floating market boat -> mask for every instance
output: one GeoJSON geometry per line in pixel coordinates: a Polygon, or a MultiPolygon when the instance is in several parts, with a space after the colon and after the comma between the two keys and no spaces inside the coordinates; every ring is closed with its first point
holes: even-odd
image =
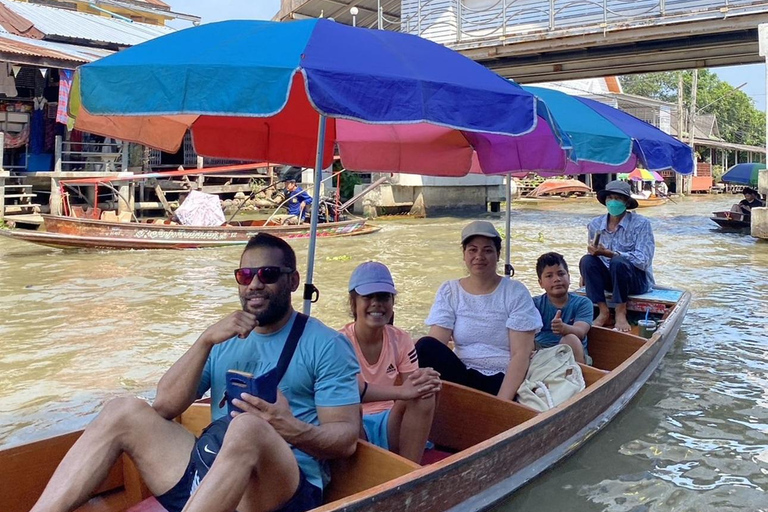
{"type": "Polygon", "coordinates": [[[669,201],[669,197],[653,196],[648,198],[644,198],[632,196],[637,200],[639,208],[643,208],[661,206],[665,204],[669,201]]]}
{"type": "MultiPolygon", "coordinates": [[[[287,239],[310,238],[310,224],[294,225],[267,224],[262,220],[231,222],[224,226],[214,227],[184,226],[167,221],[163,223],[116,222],[62,216],[43,215],[46,231],[14,230],[0,230],[0,236],[51,247],[74,249],[183,249],[245,245],[252,236],[265,232],[287,239]]],[[[368,224],[364,218],[318,224],[318,237],[327,238],[368,234],[378,231],[379,227],[368,224]]]]}
{"type": "MultiPolygon", "coordinates": [[[[691,300],[690,293],[671,289],[658,289],[648,294],[632,297],[628,304],[630,323],[641,319],[647,310],[661,324],[650,339],[595,326],[589,331],[589,352],[593,359],[593,366],[581,365],[587,389],[552,410],[540,413],[528,407],[458,385],[445,383],[439,399],[430,437],[437,449],[428,451],[420,465],[361,441],[354,456],[331,462],[332,481],[325,493],[325,504],[315,512],[347,511],[400,512],[474,511],[485,509],[500,501],[588,441],[625,407],[652,374],[674,341],[691,300]]],[[[83,432],[75,432],[0,451],[0,495],[6,512],[27,512],[40,495],[48,480],[66,452],[83,432]]],[[[87,504],[80,508],[79,512],[146,512],[163,510],[150,494],[129,458],[123,454],[87,504]]],[[[210,422],[210,407],[204,404],[195,404],[177,419],[182,424],[197,435],[210,422]]]]}
{"type": "Polygon", "coordinates": [[[594,195],[592,189],[587,185],[579,180],[567,179],[547,179],[540,184],[525,196],[526,199],[568,199],[590,197],[594,195]]]}
{"type": "Polygon", "coordinates": [[[736,212],[729,210],[725,211],[715,211],[710,219],[724,229],[736,231],[747,230],[751,229],[751,222],[746,215],[740,212],[736,212]]]}

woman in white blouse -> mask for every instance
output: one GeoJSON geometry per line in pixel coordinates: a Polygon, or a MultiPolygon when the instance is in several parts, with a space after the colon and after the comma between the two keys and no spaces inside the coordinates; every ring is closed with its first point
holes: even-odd
{"type": "Polygon", "coordinates": [[[416,344],[420,366],[433,368],[440,373],[442,379],[471,387],[512,401],[525,377],[534,345],[534,336],[542,327],[541,318],[526,287],[518,281],[506,278],[497,273],[502,238],[491,223],[486,221],[474,221],[464,228],[461,236],[464,262],[469,272],[467,277],[443,283],[437,293],[435,302],[425,323],[430,326],[429,334],[416,344]],[[454,342],[455,352],[447,346],[451,338],[454,342]]]}

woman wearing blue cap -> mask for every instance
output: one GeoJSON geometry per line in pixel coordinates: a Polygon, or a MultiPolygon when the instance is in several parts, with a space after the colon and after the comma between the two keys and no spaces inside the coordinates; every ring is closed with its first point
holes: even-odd
{"type": "Polygon", "coordinates": [[[417,356],[413,341],[406,332],[389,324],[393,316],[394,296],[397,292],[391,274],[386,266],[377,262],[367,262],[358,266],[352,274],[349,284],[349,302],[354,321],[340,331],[351,340],[362,370],[359,376],[365,438],[376,445],[392,451],[417,463],[421,461],[432,422],[435,406],[435,395],[441,388],[439,374],[430,368],[419,368],[417,356]]]}
{"type": "Polygon", "coordinates": [[[470,274],[466,277],[442,283],[425,324],[431,327],[428,335],[416,344],[420,364],[436,369],[444,380],[468,386],[512,401],[525,377],[534,347],[534,336],[542,328],[542,320],[525,285],[516,280],[505,278],[497,273],[501,244],[501,236],[489,221],[473,221],[462,230],[461,240],[465,265],[470,274]],[[455,353],[447,345],[452,339],[455,347],[455,353]]]}

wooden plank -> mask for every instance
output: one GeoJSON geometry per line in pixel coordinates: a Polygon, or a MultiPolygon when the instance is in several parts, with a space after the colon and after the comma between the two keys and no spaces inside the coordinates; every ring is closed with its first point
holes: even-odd
{"type": "Polygon", "coordinates": [[[154,189],[165,211],[168,216],[168,218],[172,218],[173,212],[167,200],[164,192],[160,184],[156,184],[154,189]]]}
{"type": "Polygon", "coordinates": [[[206,403],[195,403],[178,417],[175,420],[196,436],[199,437],[205,427],[207,427],[211,422],[210,404],[206,403]]]}
{"type": "Polygon", "coordinates": [[[325,502],[329,503],[387,482],[393,479],[407,474],[420,468],[421,466],[396,454],[380,448],[365,441],[359,440],[355,454],[347,458],[330,461],[331,475],[331,481],[324,493],[325,502]]]}
{"type": "MultiPolygon", "coordinates": [[[[38,498],[66,453],[80,436],[82,432],[75,432],[34,443],[0,451],[0,500],[3,512],[24,512],[29,510],[38,498]]],[[[121,462],[113,467],[104,481],[94,493],[94,495],[123,489],[123,466],[121,462]]]]}
{"type": "Polygon", "coordinates": [[[609,372],[590,366],[584,364],[578,363],[581,369],[584,380],[587,387],[591,386],[593,384],[608,374],[609,372]]]}
{"type": "Polygon", "coordinates": [[[442,390],[438,398],[437,406],[429,439],[437,445],[459,451],[481,442],[535,417],[538,413],[533,409],[460,385],[444,381],[442,390]],[[471,417],[471,428],[467,423],[471,417]]]}
{"type": "Polygon", "coordinates": [[[611,329],[593,326],[588,333],[589,347],[588,345],[589,354],[593,360],[593,366],[599,369],[608,370],[613,370],[634,354],[638,350],[646,344],[647,340],[631,334],[618,332],[611,329]]]}

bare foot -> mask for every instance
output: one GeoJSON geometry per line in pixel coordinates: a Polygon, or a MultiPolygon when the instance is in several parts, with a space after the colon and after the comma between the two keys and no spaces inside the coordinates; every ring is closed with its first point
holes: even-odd
{"type": "Polygon", "coordinates": [[[593,325],[602,327],[606,325],[610,320],[610,313],[609,311],[607,312],[600,312],[593,322],[593,325]]]}
{"type": "Polygon", "coordinates": [[[630,332],[631,328],[631,327],[627,321],[626,318],[621,318],[620,319],[618,315],[617,316],[614,329],[621,332],[630,332]]]}

